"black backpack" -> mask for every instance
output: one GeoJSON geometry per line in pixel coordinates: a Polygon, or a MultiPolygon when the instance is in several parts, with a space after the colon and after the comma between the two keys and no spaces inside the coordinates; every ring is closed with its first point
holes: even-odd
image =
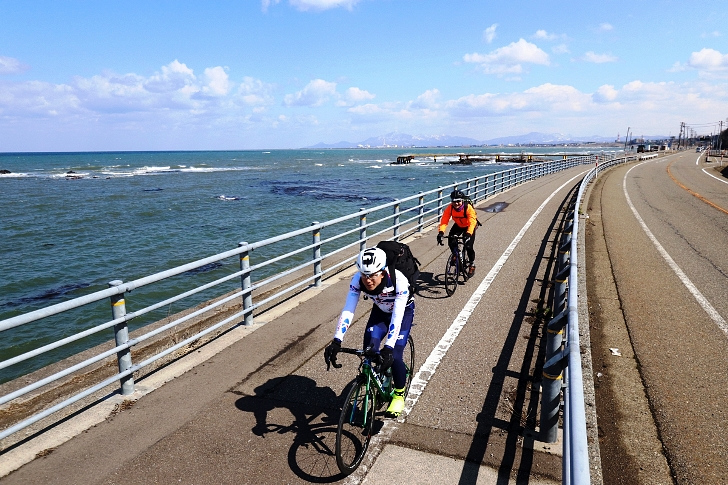
{"type": "MultiPolygon", "coordinates": [[[[411,295],[417,292],[417,280],[419,276],[419,265],[421,264],[412,253],[408,245],[395,241],[381,241],[375,246],[383,250],[387,256],[387,264],[388,268],[393,268],[400,271],[408,278],[411,295]]],[[[394,283],[396,293],[396,279],[393,275],[393,271],[389,271],[394,283]]]]}
{"type": "MultiPolygon", "coordinates": [[[[474,204],[472,200],[469,196],[465,196],[464,199],[464,215],[467,216],[467,206],[469,205],[473,208],[474,212],[475,210],[474,204]]],[[[479,220],[477,220],[477,210],[476,213],[476,221],[477,221],[476,228],[482,225],[479,220]]]]}

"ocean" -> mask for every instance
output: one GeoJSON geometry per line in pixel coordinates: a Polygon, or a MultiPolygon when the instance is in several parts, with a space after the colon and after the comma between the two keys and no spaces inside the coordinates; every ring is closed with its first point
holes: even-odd
{"type": "MultiPolygon", "coordinates": [[[[502,164],[477,162],[472,165],[447,165],[442,162],[457,160],[457,153],[520,153],[522,149],[429,149],[370,149],[160,152],[25,153],[0,153],[0,204],[3,214],[0,228],[0,320],[107,288],[109,281],[117,279],[128,281],[235,248],[242,241],[253,242],[331,219],[434,188],[507,168],[502,164]],[[416,155],[409,165],[390,165],[399,155],[416,155]]],[[[18,327],[1,333],[0,361],[88,327],[88,319],[80,316],[69,320],[57,319],[50,324],[18,327]]],[[[0,371],[0,383],[49,362],[37,361],[30,367],[20,364],[0,371]]],[[[58,359],[99,342],[92,339],[73,344],[47,358],[58,359]]],[[[555,149],[528,149],[533,153],[554,153],[555,149]]],[[[557,148],[561,152],[585,152],[581,149],[557,148]]]]}

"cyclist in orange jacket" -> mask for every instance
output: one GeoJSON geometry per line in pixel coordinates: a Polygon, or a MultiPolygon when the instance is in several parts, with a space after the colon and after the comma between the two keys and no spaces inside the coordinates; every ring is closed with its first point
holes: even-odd
{"type": "Polygon", "coordinates": [[[457,242],[453,236],[464,236],[464,246],[470,265],[468,269],[468,276],[473,276],[475,269],[474,263],[475,257],[475,252],[473,247],[477,226],[479,225],[476,212],[473,206],[465,203],[466,195],[461,191],[456,189],[450,194],[451,202],[444,210],[438,230],[437,240],[438,244],[443,245],[442,239],[451,217],[454,223],[449,233],[448,245],[453,252],[455,251],[457,242]]]}

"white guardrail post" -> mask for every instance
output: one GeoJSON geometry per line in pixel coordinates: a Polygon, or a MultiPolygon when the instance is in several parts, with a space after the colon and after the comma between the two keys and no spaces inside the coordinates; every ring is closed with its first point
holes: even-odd
{"type": "MultiPolygon", "coordinates": [[[[321,287],[321,276],[322,272],[321,257],[321,243],[320,228],[316,227],[313,231],[313,250],[314,272],[315,277],[314,284],[315,287],[321,287]]],[[[320,222],[315,221],[310,224],[313,226],[318,226],[320,222]]]]}
{"type": "MultiPolygon", "coordinates": [[[[243,309],[245,313],[244,320],[244,325],[248,326],[254,324],[252,310],[248,311],[253,305],[252,301],[251,278],[249,251],[246,250],[240,253],[241,285],[243,292],[243,309]]],[[[241,247],[248,246],[248,242],[242,242],[237,246],[241,247]]]]}
{"type": "Polygon", "coordinates": [[[418,217],[417,232],[421,233],[423,229],[424,213],[424,196],[420,190],[418,201],[418,217]]]}
{"type": "Polygon", "coordinates": [[[359,253],[366,249],[367,235],[366,224],[367,214],[365,208],[360,208],[360,212],[359,227],[360,227],[359,234],[359,253]]]}
{"type": "MultiPolygon", "coordinates": [[[[126,315],[124,292],[110,297],[112,312],[112,318],[115,320],[122,318],[126,315]]],[[[127,321],[125,320],[114,325],[114,331],[116,346],[120,346],[126,344],[129,339],[129,334],[127,321]]],[[[118,369],[121,374],[132,367],[132,360],[131,351],[128,347],[117,352],[118,369]]],[[[120,378],[120,390],[122,395],[128,395],[134,393],[134,382],[133,373],[120,378]]],[[[123,280],[114,280],[108,283],[109,287],[117,287],[123,284],[123,280]]]]}

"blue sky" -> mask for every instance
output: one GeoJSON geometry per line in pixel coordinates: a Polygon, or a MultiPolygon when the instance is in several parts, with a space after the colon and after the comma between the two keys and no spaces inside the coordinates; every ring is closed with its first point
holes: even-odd
{"type": "Polygon", "coordinates": [[[343,141],[355,142],[392,132],[423,136],[454,135],[482,140],[531,132],[624,137],[629,126],[633,135],[678,135],[681,121],[687,123],[699,134],[711,134],[728,115],[728,8],[724,1],[622,0],[596,2],[561,0],[522,1],[336,0],[140,1],[42,1],[0,0],[0,151],[171,150],[293,148],[343,141]]]}

